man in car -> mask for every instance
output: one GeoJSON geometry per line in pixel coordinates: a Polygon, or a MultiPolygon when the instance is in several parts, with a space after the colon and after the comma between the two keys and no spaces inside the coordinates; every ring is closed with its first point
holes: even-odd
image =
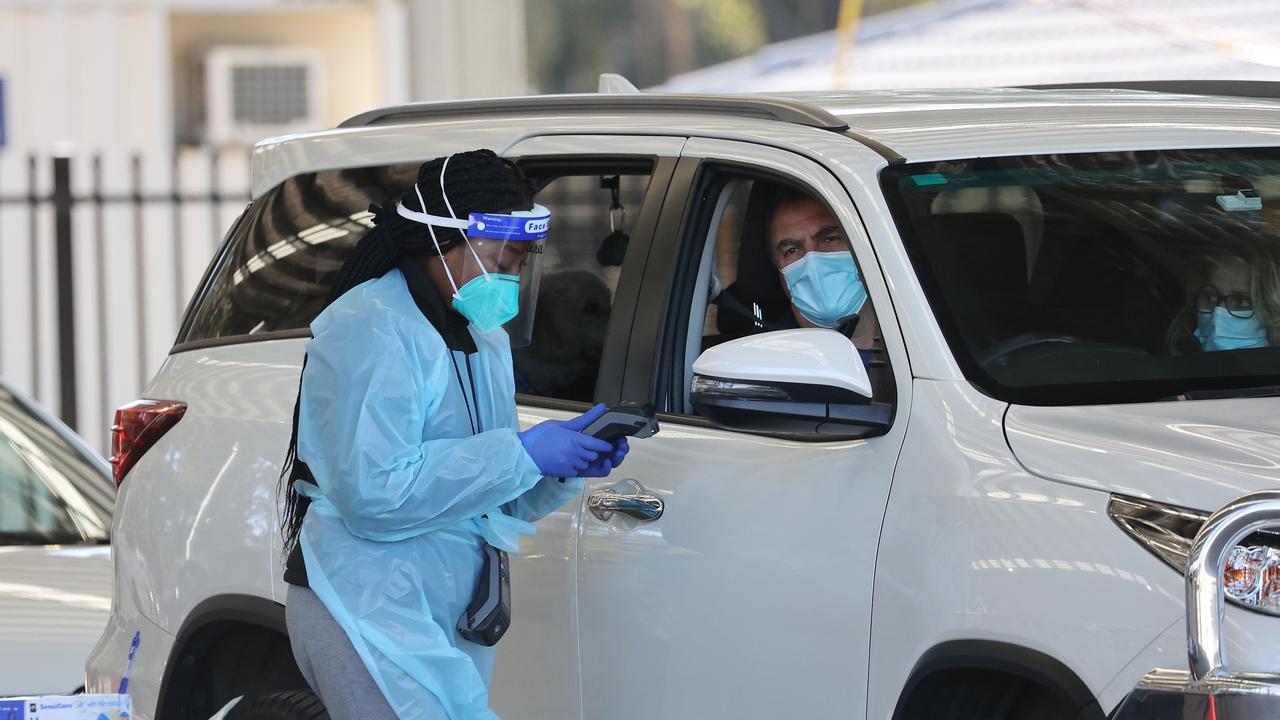
{"type": "Polygon", "coordinates": [[[856,346],[863,350],[871,348],[877,326],[866,288],[852,254],[849,239],[837,220],[823,203],[808,195],[789,188],[780,188],[774,198],[767,216],[767,251],[791,304],[789,315],[780,319],[774,327],[825,327],[850,332],[856,346]]]}

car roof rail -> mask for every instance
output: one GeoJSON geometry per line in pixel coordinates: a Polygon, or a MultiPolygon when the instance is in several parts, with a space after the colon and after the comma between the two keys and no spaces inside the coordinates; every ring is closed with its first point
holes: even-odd
{"type": "Polygon", "coordinates": [[[1043,84],[1020,86],[1029,89],[1050,90],[1059,89],[1114,89],[1147,91],[1180,94],[1243,97],[1273,99],[1280,99],[1280,82],[1270,81],[1228,80],[1158,80],[1154,81],[1126,81],[1043,84]]]}
{"type": "Polygon", "coordinates": [[[612,93],[608,94],[565,94],[450,101],[419,102],[370,110],[351,117],[340,124],[339,129],[391,124],[418,122],[462,116],[497,116],[501,115],[582,111],[589,112],[655,113],[664,112],[730,115],[778,121],[840,132],[850,128],[845,121],[816,105],[781,97],[684,94],[634,93],[612,93]]]}

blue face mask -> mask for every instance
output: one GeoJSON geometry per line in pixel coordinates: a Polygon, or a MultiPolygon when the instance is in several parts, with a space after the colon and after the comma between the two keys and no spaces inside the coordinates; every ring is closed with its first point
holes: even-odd
{"type": "Polygon", "coordinates": [[[1239,318],[1232,315],[1223,307],[1215,307],[1212,313],[1198,312],[1198,326],[1195,332],[1196,337],[1205,351],[1216,351],[1266,347],[1270,345],[1266,329],[1262,324],[1256,313],[1250,318],[1239,318]]]}
{"type": "Polygon", "coordinates": [[[804,317],[819,327],[834,328],[838,321],[860,311],[868,297],[865,284],[861,281],[856,263],[848,251],[830,252],[809,252],[799,260],[781,269],[791,296],[791,301],[804,317]]]}
{"type": "Polygon", "coordinates": [[[453,307],[471,322],[478,331],[484,334],[491,332],[516,316],[519,308],[519,276],[506,274],[488,273],[477,276],[458,289],[452,301],[453,307]]]}

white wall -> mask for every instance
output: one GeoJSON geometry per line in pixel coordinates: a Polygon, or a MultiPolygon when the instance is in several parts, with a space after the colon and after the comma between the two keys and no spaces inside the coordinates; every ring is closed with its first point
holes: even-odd
{"type": "Polygon", "coordinates": [[[408,0],[411,38],[411,60],[410,73],[413,98],[417,100],[437,100],[470,97],[522,95],[528,93],[528,73],[525,13],[525,0],[408,0]]]}
{"type": "Polygon", "coordinates": [[[235,14],[175,12],[172,16],[171,29],[173,53],[172,66],[180,70],[175,88],[181,97],[191,92],[190,71],[201,63],[208,50],[217,46],[274,46],[301,47],[315,52],[320,59],[322,84],[320,95],[324,105],[322,126],[331,127],[352,115],[384,102],[378,47],[378,20],[371,6],[300,12],[264,12],[235,14]]]}

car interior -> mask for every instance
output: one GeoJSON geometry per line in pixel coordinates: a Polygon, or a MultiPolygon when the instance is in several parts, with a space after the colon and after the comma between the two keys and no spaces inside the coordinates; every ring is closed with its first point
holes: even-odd
{"type": "Polygon", "coordinates": [[[546,244],[531,343],[524,347],[512,347],[517,393],[561,400],[593,402],[614,297],[629,238],[650,180],[651,162],[642,160],[589,169],[556,163],[523,165],[538,190],[537,201],[552,210],[552,240],[546,244]]]}
{"type": "MultiPolygon", "coordinates": [[[[970,181],[979,186],[948,189],[938,180],[900,194],[909,218],[904,239],[937,313],[973,362],[1004,384],[1021,385],[1079,382],[1105,364],[1109,372],[1142,377],[1187,372],[1200,350],[1196,342],[1178,347],[1176,338],[1189,336],[1195,322],[1190,303],[1215,255],[1257,259],[1268,229],[1262,212],[1227,212],[1219,202],[1232,184],[1249,183],[1241,178],[1131,180],[1103,177],[1085,181],[1071,178],[983,187],[980,174],[958,176],[957,185],[970,181]]],[[[1230,362],[1244,362],[1242,354],[1230,358],[1230,362]]]]}

